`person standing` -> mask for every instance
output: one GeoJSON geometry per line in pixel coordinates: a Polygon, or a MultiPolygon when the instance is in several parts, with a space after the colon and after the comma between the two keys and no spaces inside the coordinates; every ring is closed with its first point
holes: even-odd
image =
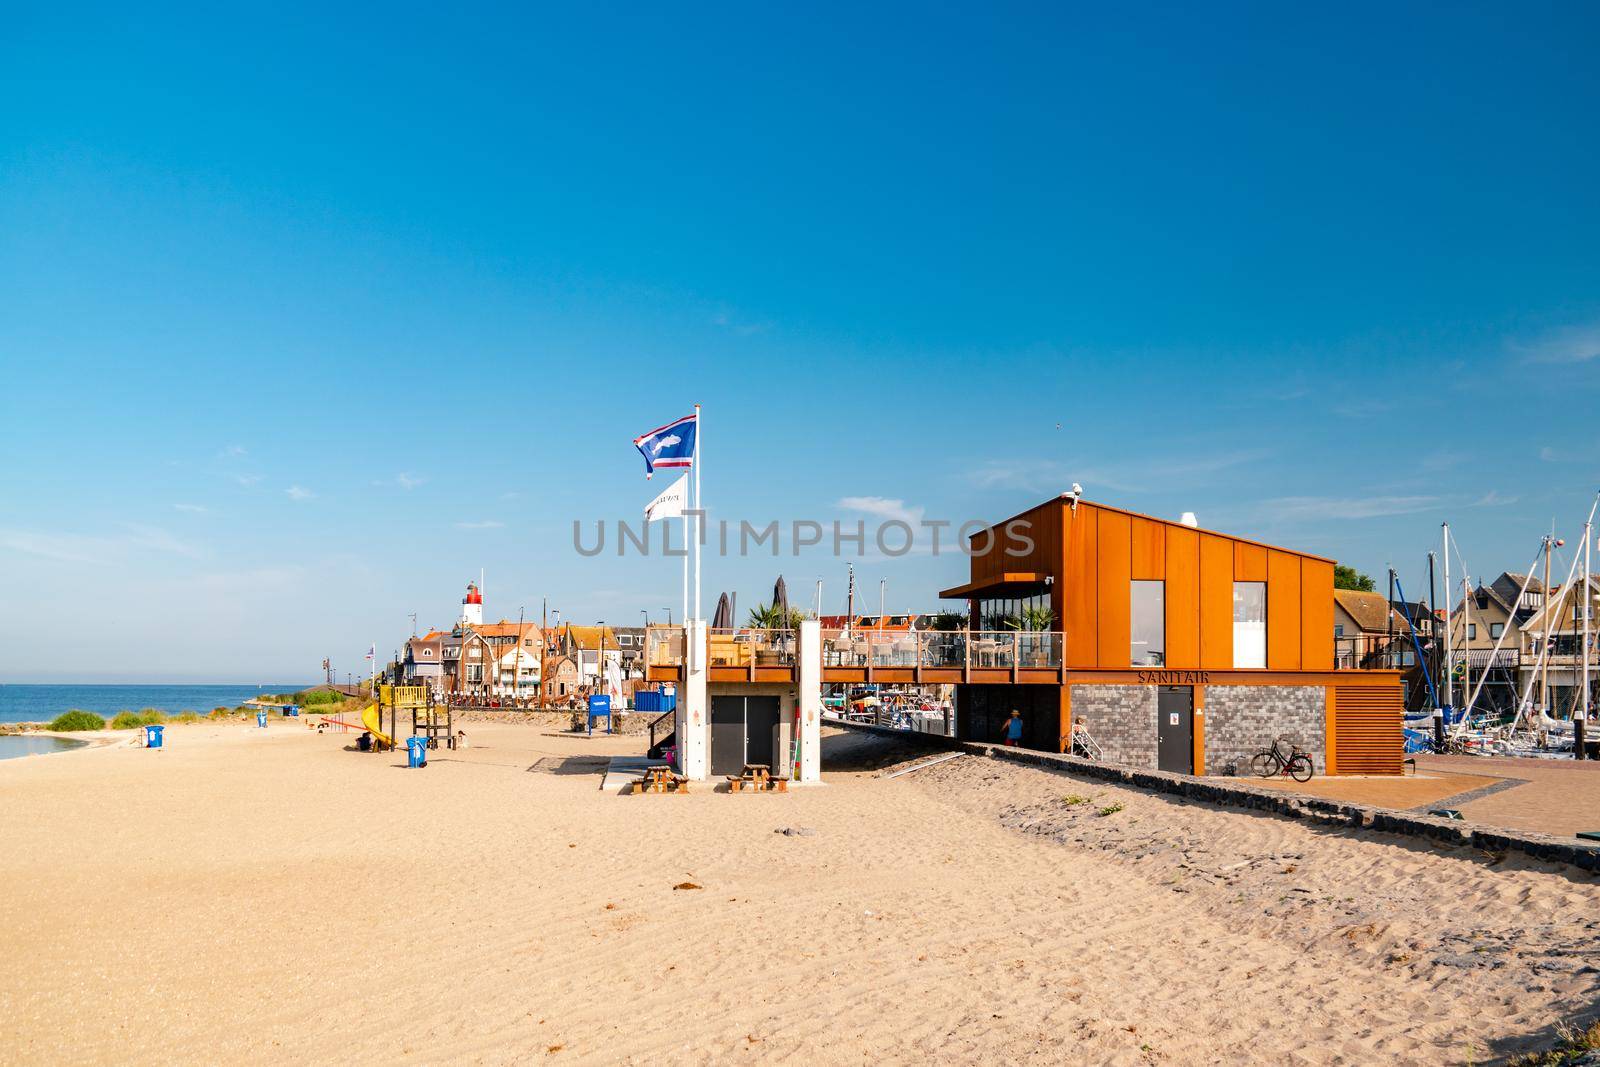
{"type": "Polygon", "coordinates": [[[1022,738],[1023,730],[1023,720],[1018,710],[1012,710],[1010,717],[1005,726],[1004,733],[1004,744],[1009,747],[1018,747],[1022,738]]]}

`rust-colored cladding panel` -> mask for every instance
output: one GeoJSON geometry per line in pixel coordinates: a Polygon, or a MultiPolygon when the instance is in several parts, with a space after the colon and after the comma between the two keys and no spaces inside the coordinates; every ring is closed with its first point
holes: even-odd
{"type": "Polygon", "coordinates": [[[1332,563],[1315,559],[1301,558],[1301,670],[1332,670],[1334,661],[1334,612],[1333,608],[1334,568],[1332,563]]]}
{"type": "Polygon", "coordinates": [[[1276,670],[1296,670],[1301,668],[1301,556],[1272,549],[1268,552],[1267,585],[1267,667],[1276,670]]]}
{"type": "Polygon", "coordinates": [[[1098,550],[1098,510],[1081,505],[1072,515],[1065,576],[1057,584],[1065,584],[1064,596],[1066,605],[1065,620],[1068,666],[1083,669],[1093,668],[1098,662],[1097,632],[1098,578],[1097,570],[1098,550]]]}
{"type": "Polygon", "coordinates": [[[1097,570],[1098,582],[1097,642],[1098,646],[1098,666],[1104,670],[1130,667],[1131,651],[1130,602],[1131,598],[1130,573],[1131,532],[1129,516],[1120,512],[1100,511],[1097,517],[1099,557],[1097,570]]]}
{"type": "Polygon", "coordinates": [[[1403,729],[1404,701],[1399,679],[1382,686],[1335,685],[1336,705],[1331,746],[1336,752],[1337,774],[1396,775],[1402,773],[1404,756],[1404,734],[1403,729]]]}
{"type": "Polygon", "coordinates": [[[1130,575],[1133,580],[1166,580],[1167,525],[1155,521],[1136,517],[1131,519],[1131,542],[1130,575]]]}
{"type": "Polygon", "coordinates": [[[1233,664],[1233,609],[1232,592],[1235,558],[1234,543],[1223,537],[1202,532],[1200,536],[1200,625],[1201,665],[1203,669],[1214,670],[1232,669],[1233,664]]]}
{"type": "Polygon", "coordinates": [[[1166,666],[1176,669],[1197,669],[1201,667],[1200,638],[1200,582],[1199,533],[1187,528],[1176,527],[1166,529],[1166,586],[1165,593],[1166,615],[1166,666]]]}
{"type": "Polygon", "coordinates": [[[1268,580],[1268,550],[1263,546],[1234,541],[1234,581],[1253,581],[1260,582],[1268,580]]]}

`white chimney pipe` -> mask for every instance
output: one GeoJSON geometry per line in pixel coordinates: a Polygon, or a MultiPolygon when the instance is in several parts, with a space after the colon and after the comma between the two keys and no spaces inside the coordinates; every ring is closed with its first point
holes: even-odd
{"type": "Polygon", "coordinates": [[[1198,528],[1198,521],[1195,513],[1185,511],[1180,518],[1180,523],[1185,526],[1193,528],[1198,528]]]}

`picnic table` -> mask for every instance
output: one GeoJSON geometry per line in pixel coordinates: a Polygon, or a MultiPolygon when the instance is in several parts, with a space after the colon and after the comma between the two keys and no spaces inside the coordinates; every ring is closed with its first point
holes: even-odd
{"type": "Polygon", "coordinates": [[[671,792],[688,793],[688,778],[674,773],[670,764],[662,763],[649,765],[644,769],[643,776],[634,789],[634,793],[664,793],[671,792]]]}
{"type": "Polygon", "coordinates": [[[774,790],[781,792],[787,792],[788,779],[784,777],[774,777],[768,764],[745,764],[739,776],[727,776],[730,792],[743,792],[746,786],[756,791],[774,790]]]}

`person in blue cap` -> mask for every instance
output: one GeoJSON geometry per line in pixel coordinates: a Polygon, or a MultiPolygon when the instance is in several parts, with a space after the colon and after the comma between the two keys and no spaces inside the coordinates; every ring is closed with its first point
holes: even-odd
{"type": "Polygon", "coordinates": [[[1005,733],[1004,744],[1010,747],[1019,747],[1023,731],[1023,720],[1019,711],[1013,710],[1010,717],[1005,726],[1005,733]]]}

